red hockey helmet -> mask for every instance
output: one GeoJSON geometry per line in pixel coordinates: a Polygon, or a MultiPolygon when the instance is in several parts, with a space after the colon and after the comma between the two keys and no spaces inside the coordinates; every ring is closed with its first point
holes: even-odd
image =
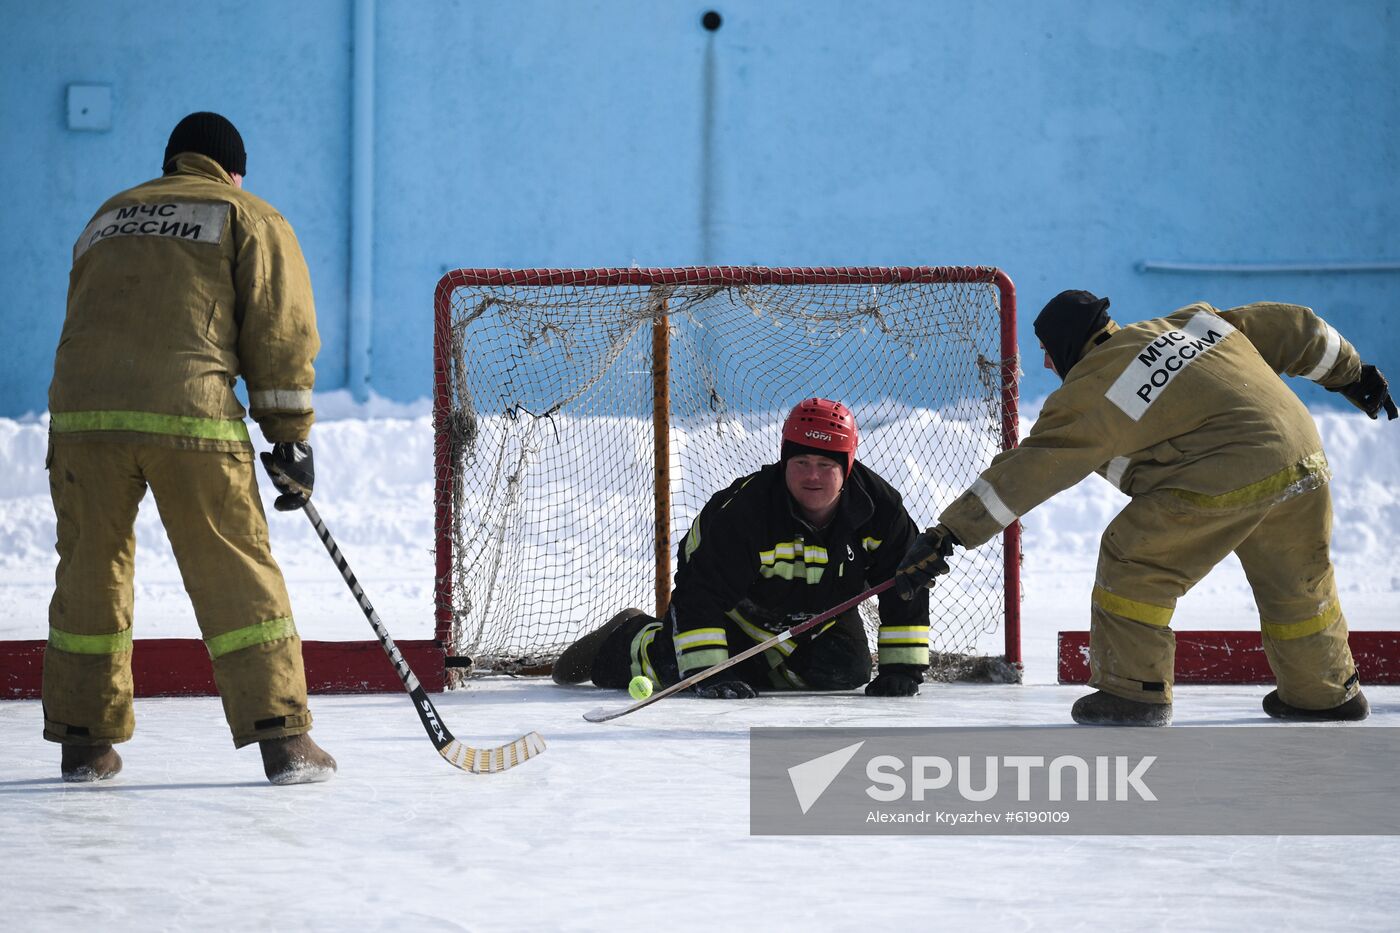
{"type": "Polygon", "coordinates": [[[844,459],[846,475],[850,473],[854,462],[858,441],[858,431],[853,413],[843,403],[821,398],[808,398],[794,407],[784,423],[782,434],[782,460],[807,452],[831,455],[835,459],[844,459]]]}

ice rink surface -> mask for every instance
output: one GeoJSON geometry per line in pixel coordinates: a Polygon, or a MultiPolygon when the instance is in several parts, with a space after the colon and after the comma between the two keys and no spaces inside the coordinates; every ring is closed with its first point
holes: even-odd
{"type": "MultiPolygon", "coordinates": [[[[653,930],[1174,929],[1178,930],[1395,929],[1400,911],[1400,837],[1133,836],[773,837],[748,835],[748,730],[754,726],[961,726],[1069,724],[1068,707],[1085,688],[1055,685],[1055,632],[1085,627],[1097,536],[1124,499],[1093,477],[1025,518],[1024,686],[926,685],[918,698],[874,700],[859,694],[771,697],[741,703],[674,697],[612,724],[587,724],[584,711],[627,701],[622,694],[537,680],[483,679],[436,701],[448,727],[464,742],[493,746],[535,729],[550,743],[544,755],[504,774],[473,776],[439,759],[404,694],[312,698],[316,737],[339,761],[341,772],[330,783],[277,789],[265,783],[255,749],[233,750],[217,698],[138,700],[136,738],[120,747],[126,770],[100,786],[67,786],[58,779],[58,747],[43,741],[38,701],[0,701],[0,930],[653,930]]],[[[431,637],[431,433],[424,411],[357,412],[361,420],[325,420],[315,430],[320,508],[393,635],[400,639],[431,637]]],[[[1353,629],[1397,629],[1400,592],[1400,431],[1351,413],[1317,414],[1334,472],[1334,553],[1343,605],[1353,629]]],[[[53,576],[53,521],[42,464],[45,424],[0,420],[0,639],[43,639],[53,576]]],[[[272,515],[273,548],[286,573],[303,638],[366,639],[372,633],[303,519],[272,515]]],[[[198,635],[150,500],[138,519],[136,637],[198,635]]],[[[1228,561],[1180,603],[1174,627],[1249,629],[1258,623],[1239,565],[1228,561]]],[[[1266,724],[1259,703],[1268,687],[1177,687],[1174,727],[1266,724]]],[[[1374,713],[1359,729],[1400,726],[1400,687],[1366,687],[1374,713]]]]}
{"type": "MultiPolygon", "coordinates": [[[[731,702],[674,697],[611,724],[589,725],[580,715],[601,702],[627,702],[622,694],[525,680],[490,679],[442,696],[438,709],[459,739],[493,745],[535,728],[550,744],[544,755],[503,774],[474,776],[453,769],[437,756],[404,696],[313,697],[317,738],[337,757],[342,772],[326,784],[279,788],[264,783],[256,750],[233,751],[216,698],[139,700],[137,735],[121,748],[126,770],[109,784],[71,787],[58,781],[56,747],[38,739],[38,702],[0,703],[0,846],[6,854],[0,897],[10,930],[627,930],[1102,929],[1251,930],[1393,929],[1399,908],[1400,840],[1394,837],[1030,837],[755,837],[748,832],[748,731],[751,726],[1036,725],[1064,723],[1078,687],[933,685],[911,700],[802,696],[731,702]]],[[[1266,687],[1185,687],[1178,690],[1175,727],[1266,723],[1258,704],[1266,687]]],[[[1369,688],[1374,714],[1360,729],[1400,725],[1400,688],[1369,688]]]]}

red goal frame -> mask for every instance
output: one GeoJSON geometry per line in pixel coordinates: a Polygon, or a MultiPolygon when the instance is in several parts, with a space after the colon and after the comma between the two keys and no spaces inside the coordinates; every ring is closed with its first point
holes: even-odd
{"type": "MultiPolygon", "coordinates": [[[[451,530],[453,520],[449,480],[451,466],[447,427],[450,408],[448,379],[451,300],[454,289],[466,286],[721,286],[803,284],[931,284],[992,283],[998,289],[1001,309],[1000,328],[1001,443],[1003,451],[1018,445],[1018,382],[1019,366],[1015,286],[1009,276],[999,268],[983,266],[815,267],[700,266],[671,268],[525,269],[459,269],[445,273],[435,289],[434,362],[435,503],[436,573],[435,583],[436,641],[445,649],[451,638],[452,551],[451,530]]],[[[1015,521],[1003,531],[1004,557],[1004,632],[1006,661],[1021,668],[1020,602],[1021,524],[1015,521]]]]}

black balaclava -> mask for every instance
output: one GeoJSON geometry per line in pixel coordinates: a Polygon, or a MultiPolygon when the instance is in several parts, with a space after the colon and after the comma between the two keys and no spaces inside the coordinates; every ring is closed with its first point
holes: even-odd
{"type": "Polygon", "coordinates": [[[1080,357],[1081,350],[1092,335],[1107,325],[1110,319],[1106,312],[1110,303],[1108,298],[1099,298],[1086,290],[1065,290],[1047,303],[1034,322],[1034,331],[1048,354],[1057,374],[1063,380],[1080,357]]]}
{"type": "Polygon", "coordinates": [[[173,171],[172,160],[182,152],[195,152],[212,158],[230,174],[246,175],[246,154],[243,141],[238,131],[229,120],[219,114],[208,112],[195,112],[183,118],[172,131],[165,151],[163,170],[167,173],[173,171]]]}

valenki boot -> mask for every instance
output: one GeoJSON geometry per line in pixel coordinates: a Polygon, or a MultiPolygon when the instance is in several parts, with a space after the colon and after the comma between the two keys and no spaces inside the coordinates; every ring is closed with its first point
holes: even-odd
{"type": "Polygon", "coordinates": [[[1097,691],[1079,699],[1072,705],[1071,716],[1076,723],[1090,725],[1159,727],[1170,725],[1172,718],[1172,704],[1147,703],[1119,697],[1102,691],[1097,691]]]}
{"type": "Polygon", "coordinates": [[[312,740],[308,734],[259,741],[266,777],[273,785],[286,785],[328,781],[337,769],[335,760],[312,740]]]}
{"type": "Polygon", "coordinates": [[[591,678],[594,660],[610,635],[630,620],[644,614],[641,609],[627,608],[618,613],[600,627],[578,639],[563,652],[553,666],[551,676],[555,683],[563,685],[583,683],[591,678]]]}
{"type": "Polygon", "coordinates": [[[63,781],[71,783],[86,783],[107,780],[119,773],[122,768],[122,760],[110,743],[97,745],[62,745],[61,774],[63,781]]]}
{"type": "Polygon", "coordinates": [[[1281,700],[1277,688],[1263,698],[1263,710],[1272,718],[1284,720],[1313,721],[1362,721],[1369,715],[1369,704],[1363,693],[1359,692],[1348,700],[1334,707],[1316,710],[1306,709],[1293,706],[1281,700]]]}

